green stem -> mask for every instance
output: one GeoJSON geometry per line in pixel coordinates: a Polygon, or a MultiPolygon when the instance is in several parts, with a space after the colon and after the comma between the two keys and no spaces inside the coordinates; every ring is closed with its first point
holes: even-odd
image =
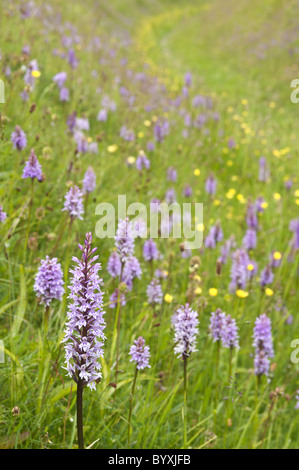
{"type": "Polygon", "coordinates": [[[133,383],[132,387],[131,396],[130,406],[128,422],[128,449],[130,445],[131,427],[131,420],[133,405],[133,401],[135,389],[137,377],[138,371],[137,366],[136,368],[133,383]]]}
{"type": "Polygon", "coordinates": [[[82,382],[80,379],[77,384],[77,429],[78,441],[79,449],[84,449],[83,425],[83,387],[82,382]]]}
{"type": "Polygon", "coordinates": [[[44,321],[44,335],[46,336],[47,334],[49,322],[50,312],[50,306],[48,306],[45,308],[44,321]]]}
{"type": "Polygon", "coordinates": [[[56,251],[58,247],[58,246],[66,227],[65,219],[66,218],[62,217],[60,223],[59,230],[58,228],[58,233],[59,233],[55,244],[53,249],[52,250],[51,254],[53,255],[56,251]]]}
{"type": "Polygon", "coordinates": [[[184,449],[188,448],[187,447],[187,356],[184,355],[183,359],[184,369],[184,407],[183,414],[184,442],[184,449]]]}
{"type": "Polygon", "coordinates": [[[266,435],[270,420],[271,414],[273,410],[275,404],[276,398],[275,396],[274,398],[272,398],[271,404],[269,410],[265,427],[262,439],[261,448],[263,448],[264,442],[266,435]]]}
{"type": "Polygon", "coordinates": [[[28,242],[29,233],[30,229],[30,222],[32,209],[33,203],[34,182],[34,181],[33,177],[31,180],[31,191],[29,205],[29,210],[27,224],[26,234],[24,250],[24,254],[23,258],[24,264],[25,266],[26,258],[26,254],[28,242]]]}
{"type": "Polygon", "coordinates": [[[233,347],[230,347],[230,351],[229,366],[229,373],[228,377],[229,379],[231,378],[232,370],[232,361],[233,351],[233,347]]]}
{"type": "Polygon", "coordinates": [[[68,275],[69,261],[70,246],[71,240],[71,232],[73,220],[72,218],[70,219],[69,230],[67,244],[67,252],[65,268],[64,278],[66,283],[68,275]]]}
{"type": "Polygon", "coordinates": [[[85,198],[85,205],[84,203],[85,207],[84,209],[85,211],[86,216],[87,214],[87,210],[89,198],[89,193],[86,193],[85,198]]]}
{"type": "Polygon", "coordinates": [[[218,397],[219,389],[218,376],[218,372],[220,356],[220,341],[219,339],[216,343],[216,358],[215,377],[215,394],[214,413],[214,430],[216,426],[216,412],[218,405],[218,397]]]}
{"type": "MultiPolygon", "coordinates": [[[[118,291],[118,309],[117,328],[117,334],[116,343],[117,341],[116,347],[117,351],[116,352],[116,359],[115,378],[115,383],[117,387],[118,364],[119,362],[119,349],[120,331],[121,319],[122,303],[122,299],[120,289],[118,291]]],[[[120,277],[120,284],[122,281],[122,276],[124,267],[124,263],[122,262],[120,277]]]]}
{"type": "Polygon", "coordinates": [[[115,384],[117,385],[118,366],[119,360],[119,349],[120,331],[121,319],[122,301],[120,297],[119,298],[119,310],[117,328],[117,344],[116,359],[115,378],[115,384]]]}

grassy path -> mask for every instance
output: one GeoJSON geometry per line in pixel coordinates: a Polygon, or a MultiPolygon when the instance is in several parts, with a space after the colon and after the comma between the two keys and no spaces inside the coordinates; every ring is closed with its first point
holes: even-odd
{"type": "Polygon", "coordinates": [[[224,3],[218,0],[204,2],[199,6],[182,6],[144,20],[137,35],[145,53],[163,70],[167,69],[182,77],[186,70],[192,71],[199,79],[197,83],[205,93],[209,92],[222,105],[238,106],[243,99],[249,104],[247,119],[255,128],[256,132],[260,130],[269,138],[278,139],[282,145],[287,145],[291,142],[297,143],[296,127],[298,120],[298,109],[290,100],[291,89],[290,82],[299,75],[296,55],[298,46],[297,29],[293,14],[296,4],[294,0],[288,3],[272,0],[265,5],[257,1],[244,1],[239,4],[230,0],[224,3]]]}

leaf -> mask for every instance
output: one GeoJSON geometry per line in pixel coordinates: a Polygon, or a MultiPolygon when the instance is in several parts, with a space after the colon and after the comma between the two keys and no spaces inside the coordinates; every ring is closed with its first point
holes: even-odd
{"type": "Polygon", "coordinates": [[[22,368],[21,364],[18,359],[17,356],[16,356],[6,348],[3,346],[2,345],[0,341],[0,351],[4,351],[4,353],[10,357],[20,368],[22,368]]]}
{"type": "Polygon", "coordinates": [[[67,384],[57,387],[50,396],[50,400],[52,405],[59,400],[64,397],[70,394],[71,390],[72,386],[73,387],[73,391],[74,393],[77,389],[77,384],[73,382],[68,382],[67,384]]]}
{"type": "Polygon", "coordinates": [[[0,308],[0,315],[2,314],[12,306],[16,304],[18,301],[18,299],[14,300],[6,304],[0,308]]]}
{"type": "Polygon", "coordinates": [[[20,265],[20,293],[19,304],[17,309],[12,327],[12,337],[16,336],[18,333],[20,329],[22,322],[23,321],[26,309],[26,283],[24,273],[24,269],[22,265],[20,265]]]}

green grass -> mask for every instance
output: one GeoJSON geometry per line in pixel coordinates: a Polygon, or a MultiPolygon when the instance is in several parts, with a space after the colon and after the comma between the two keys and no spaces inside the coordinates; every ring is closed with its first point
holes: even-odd
{"type": "MultiPolygon", "coordinates": [[[[77,448],[75,383],[65,376],[62,342],[67,300],[53,303],[48,335],[43,337],[43,307],[37,303],[33,290],[34,278],[41,259],[50,254],[57,256],[64,269],[79,252],[77,246],[88,230],[94,232],[98,217],[94,210],[100,202],[117,203],[117,194],[126,194],[128,203],[138,201],[148,204],[153,197],[162,198],[172,184],[165,180],[167,168],[172,164],[179,173],[175,187],[180,203],[183,186],[188,183],[194,190],[193,201],[204,203],[204,234],[220,219],[226,240],[233,233],[239,247],[246,229],[246,204],[240,203],[240,193],[246,202],[262,194],[269,205],[260,219],[257,248],[252,255],[261,271],[273,250],[283,253],[282,266],[275,271],[272,296],[265,296],[255,277],[246,299],[239,299],[228,290],[231,263],[224,265],[221,276],[217,276],[215,270],[220,248],[193,253],[200,256],[201,295],[196,295],[191,306],[199,312],[200,330],[196,351],[188,361],[188,407],[187,448],[261,448],[265,429],[264,448],[298,448],[298,420],[294,396],[298,387],[298,367],[290,361],[292,340],[299,337],[297,260],[289,262],[289,221],[299,215],[294,191],[298,189],[297,106],[290,101],[290,83],[297,73],[296,55],[298,22],[294,12],[295,2],[245,0],[221,2],[143,1],[75,2],[70,9],[53,0],[50,4],[77,27],[82,39],[76,52],[81,63],[73,73],[66,62],[52,54],[52,49],[62,50],[60,36],[54,28],[45,39],[40,18],[19,19],[15,1],[4,7],[0,36],[2,63],[11,67],[12,77],[5,78],[6,104],[1,106],[0,177],[0,202],[9,217],[0,228],[0,339],[4,340],[6,362],[0,365],[0,447],[29,448],[77,448]],[[183,124],[175,108],[169,111],[171,134],[150,154],[151,168],[148,178],[126,165],[127,156],[138,154],[152,138],[152,127],[146,127],[143,122],[164,114],[163,97],[174,96],[188,70],[193,73],[192,94],[211,94],[220,117],[219,123],[210,120],[206,126],[209,132],[193,131],[187,140],[182,137],[183,124]],[[216,366],[216,347],[208,336],[210,312],[218,307],[236,318],[240,332],[240,350],[233,355],[232,374],[242,395],[239,399],[229,386],[229,350],[221,349],[218,370],[216,366]],[[68,222],[62,209],[64,196],[71,182],[80,184],[89,165],[93,166],[97,176],[97,190],[89,199],[84,221],[75,221],[70,241],[66,229],[57,248],[53,253],[60,231],[68,222]],[[256,317],[265,311],[271,317],[275,352],[269,383],[264,376],[258,389],[253,371],[252,329],[256,317]],[[91,128],[88,136],[99,142],[99,154],[75,156],[75,144],[66,131],[66,118],[74,110],[89,117],[91,128]],[[35,185],[28,249],[24,265],[24,249],[31,184],[21,178],[24,162],[33,146],[45,173],[45,182],[35,185]],[[142,72],[144,63],[149,63],[152,75],[159,73],[168,86],[165,95],[157,91],[158,108],[148,113],[143,109],[153,99],[149,89],[132,80],[126,69],[142,72]],[[41,75],[28,103],[23,103],[19,97],[23,84],[21,49],[26,43],[31,46],[31,59],[38,59],[41,75]],[[71,99],[69,103],[59,103],[57,89],[52,83],[53,74],[67,70],[71,99]],[[110,114],[107,123],[96,122],[101,100],[97,87],[117,102],[117,112],[110,114]],[[17,124],[27,133],[28,146],[21,154],[13,150],[9,136],[17,124]],[[136,96],[131,110],[121,99],[115,83],[116,78],[136,96]],[[271,174],[268,183],[258,182],[258,160],[263,154],[267,159],[271,174]],[[214,200],[204,192],[204,181],[212,170],[219,182],[214,200]],[[123,124],[141,135],[133,142],[125,142],[118,135],[123,124]],[[267,418],[271,403],[269,393],[282,386],[286,394],[277,398],[268,425],[267,418]],[[97,51],[88,50],[89,39],[97,33],[104,46],[97,51]],[[275,40],[263,59],[257,56],[264,44],[275,40]],[[285,178],[293,178],[293,188],[289,193],[284,186],[285,178]],[[235,137],[237,148],[228,150],[228,137],[235,137]],[[129,48],[121,42],[130,34],[133,40],[129,48]],[[294,317],[293,325],[287,325],[284,320],[291,313],[294,317]],[[209,296],[210,287],[218,287],[218,296],[209,296]],[[122,57],[128,57],[128,67],[119,66],[122,57]],[[237,194],[230,200],[226,195],[232,187],[237,194]],[[115,153],[108,153],[108,145],[118,145],[115,153]],[[14,417],[11,410],[17,405],[21,413],[14,417]],[[28,113],[33,101],[37,104],[35,112],[28,113]],[[197,167],[201,170],[200,177],[192,173],[197,167]],[[114,59],[108,52],[112,48],[116,51],[114,59]],[[43,218],[35,211],[42,207],[43,218]],[[272,196],[280,193],[280,201],[272,196]]],[[[129,346],[141,334],[151,349],[151,368],[138,375],[133,405],[131,446],[135,448],[181,448],[183,444],[183,363],[174,356],[171,318],[177,305],[185,303],[190,280],[189,259],[181,258],[179,246],[182,240],[160,240],[157,245],[165,258],[154,266],[170,271],[163,283],[163,292],[173,295],[173,303],[164,302],[159,317],[160,327],[153,327],[152,310],[146,302],[146,288],[151,279],[150,268],[142,261],[143,277],[137,280],[122,313],[120,340],[120,373],[117,391],[108,384],[114,380],[115,355],[112,350],[115,310],[107,306],[105,356],[102,361],[103,377],[95,392],[84,391],[84,430],[86,446],[97,448],[125,448],[134,368],[128,358],[129,346]]],[[[113,240],[94,238],[103,268],[104,301],[107,305],[114,286],[106,271],[107,260],[113,248],[113,240]]],[[[142,240],[136,242],[136,255],[142,260],[142,240]]]]}

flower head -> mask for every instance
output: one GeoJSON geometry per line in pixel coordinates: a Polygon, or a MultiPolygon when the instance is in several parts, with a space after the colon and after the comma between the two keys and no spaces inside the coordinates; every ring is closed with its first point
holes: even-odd
{"type": "Polygon", "coordinates": [[[260,279],[260,283],[262,287],[272,283],[274,278],[274,276],[270,264],[268,264],[261,273],[260,279]]]}
{"type": "Polygon", "coordinates": [[[95,262],[99,256],[92,256],[96,250],[91,248],[92,237],[91,233],[87,233],[84,246],[79,245],[82,255],[81,260],[75,257],[72,258],[76,265],[69,271],[73,276],[71,280],[70,293],[68,297],[72,302],[69,305],[67,316],[69,321],[66,323],[65,336],[63,340],[65,344],[66,366],[69,376],[73,378],[77,384],[80,380],[83,386],[88,386],[92,389],[95,389],[97,380],[101,378],[101,366],[97,359],[103,356],[103,343],[105,336],[103,332],[105,325],[103,306],[103,294],[100,287],[102,281],[99,277],[98,272],[101,267],[100,263],[95,262]]]}
{"type": "Polygon", "coordinates": [[[122,305],[120,306],[125,306],[126,304],[125,293],[120,291],[117,287],[114,292],[111,295],[109,299],[109,306],[110,308],[114,308],[116,307],[118,302],[122,305]]]}
{"type": "Polygon", "coordinates": [[[224,347],[229,348],[239,348],[238,332],[238,328],[236,324],[236,320],[231,317],[230,315],[226,315],[222,333],[222,343],[224,347]]]}
{"type": "Polygon", "coordinates": [[[148,367],[148,368],[152,367],[149,364],[150,353],[150,349],[149,346],[145,346],[145,342],[144,338],[140,336],[134,343],[130,348],[130,352],[129,353],[131,356],[130,362],[135,362],[138,370],[142,370],[148,367]]]}
{"type": "Polygon", "coordinates": [[[257,351],[254,358],[254,367],[255,375],[259,376],[262,375],[268,375],[270,367],[270,361],[268,357],[263,350],[257,350],[257,351]]]}
{"type": "Polygon", "coordinates": [[[54,76],[52,80],[53,80],[56,85],[60,88],[62,88],[64,85],[67,78],[67,73],[65,72],[59,72],[54,76]]]}
{"type": "Polygon", "coordinates": [[[13,144],[14,149],[16,149],[19,151],[20,151],[25,148],[27,144],[27,140],[26,135],[22,129],[21,130],[20,126],[16,126],[14,132],[12,132],[11,137],[11,141],[13,144]]]}
{"type": "Polygon", "coordinates": [[[183,190],[182,194],[184,195],[182,196],[189,197],[187,198],[191,197],[193,192],[191,187],[189,186],[191,185],[186,185],[183,190]]]}
{"type": "Polygon", "coordinates": [[[272,268],[276,268],[280,266],[282,259],[282,254],[280,252],[276,251],[274,251],[270,256],[270,264],[272,268]]]}
{"type": "Polygon", "coordinates": [[[205,246],[212,249],[215,248],[217,243],[222,241],[223,239],[223,232],[221,226],[219,222],[218,222],[213,226],[211,227],[209,233],[205,239],[205,246]]]}
{"type": "Polygon", "coordinates": [[[60,90],[59,98],[61,102],[68,102],[70,98],[69,89],[66,87],[62,87],[60,90]]]}
{"type": "Polygon", "coordinates": [[[269,171],[265,157],[261,157],[259,161],[259,173],[258,180],[261,182],[265,182],[269,179],[269,175],[270,175],[269,171]]]}
{"type": "Polygon", "coordinates": [[[31,91],[34,89],[36,80],[40,74],[39,75],[35,72],[39,72],[39,69],[37,61],[35,59],[31,61],[30,62],[26,69],[24,76],[24,81],[26,85],[30,88],[30,92],[31,91]]]}
{"type": "Polygon", "coordinates": [[[162,290],[160,283],[158,279],[154,278],[148,286],[147,289],[147,295],[148,303],[152,305],[161,304],[163,299],[163,295],[162,290]]]}
{"type": "Polygon", "coordinates": [[[94,171],[92,167],[90,166],[87,170],[84,176],[83,183],[83,191],[86,195],[86,193],[90,193],[94,191],[96,187],[96,176],[94,171]]]}
{"type": "Polygon", "coordinates": [[[140,152],[136,160],[136,169],[137,167],[138,171],[142,171],[143,168],[147,170],[150,168],[150,161],[144,153],[145,152],[140,151],[140,152]]]}
{"type": "Polygon", "coordinates": [[[1,204],[0,207],[0,222],[4,222],[6,220],[7,216],[6,212],[3,211],[3,208],[1,204]]]}
{"type": "Polygon", "coordinates": [[[177,180],[177,172],[175,168],[173,167],[169,167],[167,170],[167,178],[169,181],[176,182],[177,180]]]}
{"type": "Polygon", "coordinates": [[[78,187],[76,186],[72,186],[65,196],[65,200],[64,205],[62,211],[66,211],[69,213],[72,220],[77,218],[81,220],[83,219],[82,215],[84,212],[83,204],[82,193],[78,187]]]}
{"type": "Polygon", "coordinates": [[[145,241],[143,249],[143,256],[146,261],[150,261],[156,259],[158,259],[159,253],[156,243],[151,239],[145,241]]]}
{"type": "Polygon", "coordinates": [[[224,242],[224,243],[221,247],[221,255],[219,259],[219,260],[221,263],[222,264],[226,264],[228,258],[230,254],[231,249],[235,246],[234,238],[233,236],[224,242]]]}
{"type": "Polygon", "coordinates": [[[125,220],[120,219],[119,222],[117,231],[115,239],[115,245],[118,253],[120,257],[121,262],[123,262],[134,254],[134,240],[131,226],[128,218],[124,219],[125,220]]]}
{"type": "Polygon", "coordinates": [[[57,258],[50,258],[46,255],[46,259],[41,261],[41,264],[35,277],[34,290],[41,303],[45,304],[45,306],[49,306],[52,300],[55,299],[61,300],[64,293],[64,288],[63,275],[60,263],[57,262],[57,258]]]}
{"type": "Polygon", "coordinates": [[[213,339],[213,342],[220,341],[222,337],[223,330],[226,316],[224,312],[219,308],[216,311],[211,313],[210,323],[209,330],[210,334],[213,339]]]}
{"type": "Polygon", "coordinates": [[[256,213],[256,209],[253,204],[250,203],[247,208],[246,222],[248,227],[248,228],[256,230],[258,229],[258,221],[256,213]]]}
{"type": "Polygon", "coordinates": [[[122,282],[123,280],[129,289],[130,291],[132,287],[132,281],[136,278],[141,278],[142,272],[141,267],[139,261],[135,256],[131,256],[131,257],[126,259],[123,270],[122,282]]]}
{"type": "Polygon", "coordinates": [[[255,325],[253,335],[253,345],[255,349],[255,358],[254,362],[256,375],[268,375],[270,364],[269,358],[273,358],[274,354],[272,335],[271,321],[265,313],[256,318],[255,325]]]}
{"type": "Polygon", "coordinates": [[[256,248],[257,241],[257,237],[256,232],[254,229],[247,229],[247,230],[242,242],[243,244],[243,246],[247,251],[252,250],[256,248]]]}
{"type": "Polygon", "coordinates": [[[250,277],[251,271],[248,270],[248,267],[251,263],[250,259],[247,253],[244,249],[237,249],[233,254],[233,260],[231,268],[231,275],[230,273],[231,278],[230,289],[234,290],[238,289],[245,290],[247,282],[250,277]]]}
{"type": "Polygon", "coordinates": [[[33,180],[35,177],[39,182],[43,181],[43,175],[41,165],[40,165],[36,156],[33,149],[32,148],[29,158],[26,163],[24,168],[22,177],[23,179],[27,178],[31,178],[33,180]]]}
{"type": "Polygon", "coordinates": [[[172,319],[172,323],[175,331],[174,340],[176,344],[174,350],[175,354],[178,354],[178,356],[187,357],[196,350],[196,337],[198,333],[198,324],[199,324],[197,312],[191,309],[187,303],[185,306],[182,306],[177,310],[172,319]]]}
{"type": "Polygon", "coordinates": [[[117,252],[115,251],[113,251],[108,259],[107,270],[111,277],[116,278],[114,277],[119,277],[121,273],[121,263],[120,258],[117,252]]]}
{"type": "Polygon", "coordinates": [[[217,186],[217,181],[212,174],[206,179],[205,186],[206,193],[211,195],[215,194],[217,186]]]}

